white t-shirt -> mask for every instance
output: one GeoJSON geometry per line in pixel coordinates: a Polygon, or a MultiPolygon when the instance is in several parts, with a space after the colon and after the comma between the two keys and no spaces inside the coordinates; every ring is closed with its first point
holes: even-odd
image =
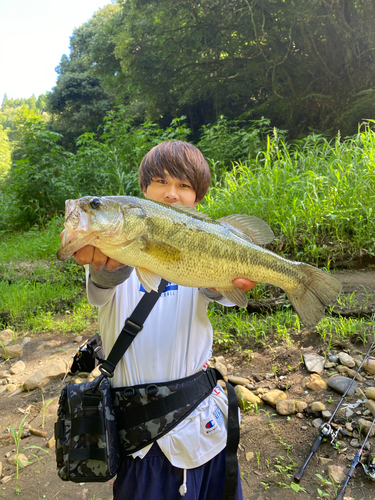
{"type": "MultiPolygon", "coordinates": [[[[113,387],[122,387],[154,382],[164,382],[187,377],[205,368],[212,353],[213,332],[206,311],[210,301],[196,288],[183,287],[175,284],[169,283],[146,320],[143,329],[137,336],[117,366],[112,381],[113,387]]],[[[197,467],[207,462],[223,450],[226,444],[227,398],[221,386],[217,385],[210,396],[205,399],[189,416],[167,434],[157,441],[162,451],[174,466],[188,469],[197,467]]],[[[120,332],[126,319],[133,311],[145,292],[134,271],[125,282],[110,289],[99,288],[91,281],[87,271],[87,288],[88,298],[91,304],[99,307],[99,325],[105,354],[108,355],[120,332]]],[[[143,458],[152,446],[149,445],[133,455],[143,458]]],[[[232,305],[224,298],[220,303],[232,305]]]]}

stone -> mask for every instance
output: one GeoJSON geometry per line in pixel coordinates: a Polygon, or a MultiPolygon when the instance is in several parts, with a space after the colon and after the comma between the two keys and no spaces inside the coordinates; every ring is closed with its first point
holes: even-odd
{"type": "Polygon", "coordinates": [[[307,378],[306,383],[306,387],[311,390],[314,391],[325,389],[327,389],[327,383],[317,374],[312,374],[311,376],[307,378]]]}
{"type": "Polygon", "coordinates": [[[74,340],[75,343],[79,343],[82,342],[83,338],[83,336],[81,335],[79,336],[77,336],[74,340]]]}
{"type": "Polygon", "coordinates": [[[368,399],[365,404],[366,408],[372,413],[373,417],[375,417],[375,401],[371,400],[373,399],[368,399]]]}
{"type": "MultiPolygon", "coordinates": [[[[342,394],[345,392],[348,386],[352,381],[352,379],[342,376],[336,376],[329,379],[328,384],[329,387],[342,394]]],[[[356,381],[353,381],[353,382],[347,394],[349,396],[355,393],[356,389],[357,389],[358,385],[356,381]]]]}
{"type": "Polygon", "coordinates": [[[324,365],[325,370],[326,369],[329,369],[335,367],[336,365],[335,363],[327,360],[324,365]]]}
{"type": "Polygon", "coordinates": [[[345,411],[345,417],[347,418],[351,418],[354,414],[354,412],[349,408],[348,407],[345,411]]]}
{"type": "Polygon", "coordinates": [[[360,448],[361,445],[360,444],[358,439],[353,439],[350,441],[350,445],[354,448],[360,448]]]}
{"type": "MultiPolygon", "coordinates": [[[[362,441],[368,432],[372,423],[372,421],[369,421],[362,418],[361,417],[358,421],[358,423],[360,427],[361,433],[361,435],[362,441]]],[[[374,426],[371,431],[369,437],[373,437],[375,434],[375,426],[374,426]]]]}
{"type": "Polygon", "coordinates": [[[311,410],[315,412],[321,412],[325,410],[326,410],[326,406],[323,403],[319,402],[312,402],[310,406],[311,410]]]}
{"type": "Polygon", "coordinates": [[[363,365],[364,369],[370,374],[374,375],[375,373],[375,359],[371,359],[369,356],[365,361],[363,365]]]}
{"type": "Polygon", "coordinates": [[[285,416],[290,415],[295,413],[295,402],[294,400],[286,399],[280,399],[276,404],[276,410],[278,414],[283,415],[285,416]]]}
{"type": "Polygon", "coordinates": [[[295,404],[295,408],[298,413],[302,413],[307,407],[308,406],[306,402],[304,401],[296,401],[295,404]]]}
{"type": "MultiPolygon", "coordinates": [[[[231,375],[228,375],[228,380],[231,384],[235,385],[239,385],[246,386],[250,381],[249,379],[242,377],[235,376],[231,375]]],[[[81,374],[80,375],[81,377],[81,374]]]]}
{"type": "Polygon", "coordinates": [[[278,401],[287,399],[287,397],[285,393],[284,392],[277,389],[276,389],[268,391],[265,395],[264,393],[262,396],[263,401],[264,401],[270,405],[275,408],[278,401]]]}
{"type": "Polygon", "coordinates": [[[323,423],[323,420],[319,418],[312,420],[312,425],[317,429],[319,429],[323,423]]]}
{"type": "Polygon", "coordinates": [[[0,480],[1,484],[5,484],[11,480],[12,478],[12,476],[5,476],[0,480]]]}
{"type": "Polygon", "coordinates": [[[346,430],[350,432],[353,432],[353,428],[351,423],[347,422],[346,421],[345,426],[346,430]]]}
{"type": "Polygon", "coordinates": [[[9,377],[10,374],[9,371],[5,370],[1,370],[3,371],[0,371],[0,379],[4,379],[8,377],[9,377]]]}
{"type": "Polygon", "coordinates": [[[222,363],[215,362],[215,368],[221,373],[223,377],[227,379],[228,375],[228,371],[226,366],[222,363]]]}
{"type": "Polygon", "coordinates": [[[25,337],[22,341],[21,345],[23,346],[30,342],[31,340],[31,338],[27,337],[25,337]]]}
{"type": "Polygon", "coordinates": [[[30,431],[31,434],[40,437],[45,437],[47,435],[47,431],[44,431],[30,427],[29,431],[30,431]]]}
{"type": "Polygon", "coordinates": [[[6,387],[6,391],[10,393],[12,393],[16,391],[17,390],[17,386],[14,384],[8,384],[6,387]]]}
{"type": "Polygon", "coordinates": [[[303,413],[298,412],[297,414],[296,412],[296,417],[300,419],[303,419],[304,417],[303,413]]]}
{"type": "Polygon", "coordinates": [[[327,419],[329,419],[332,415],[332,413],[328,410],[323,410],[322,412],[322,416],[327,419]]]}
{"type": "Polygon", "coordinates": [[[249,461],[251,461],[254,457],[254,452],[247,452],[245,456],[246,456],[246,460],[249,461]]]}
{"type": "Polygon", "coordinates": [[[13,345],[11,345],[7,346],[5,350],[3,349],[1,355],[3,359],[9,359],[7,358],[13,359],[19,357],[23,354],[23,350],[21,345],[17,344],[13,345]]]}
{"type": "Polygon", "coordinates": [[[347,477],[348,471],[346,468],[340,466],[334,465],[328,465],[328,475],[333,479],[336,484],[344,484],[345,481],[347,477]]]}
{"type": "Polygon", "coordinates": [[[356,371],[353,369],[348,368],[347,373],[348,376],[352,378],[354,378],[355,375],[356,377],[355,379],[357,382],[361,382],[365,381],[365,378],[359,373],[356,375],[356,371]]]}
{"type": "Polygon", "coordinates": [[[348,354],[344,352],[340,352],[339,354],[338,352],[339,361],[340,359],[341,364],[350,368],[353,368],[355,365],[355,360],[348,354]]]}
{"type": "Polygon", "coordinates": [[[0,342],[2,343],[12,339],[12,337],[16,334],[10,329],[5,329],[0,332],[0,342]]]}
{"type": "Polygon", "coordinates": [[[58,358],[54,358],[49,365],[40,369],[33,375],[25,381],[23,386],[25,390],[33,390],[45,386],[52,379],[60,378],[64,376],[67,368],[64,360],[58,358]]]}
{"type": "Polygon", "coordinates": [[[60,341],[52,340],[44,342],[43,342],[35,349],[38,351],[50,349],[56,347],[60,345],[61,343],[60,341]]]}
{"type": "Polygon", "coordinates": [[[347,373],[349,370],[350,369],[346,366],[342,365],[339,365],[336,367],[336,371],[339,373],[343,374],[347,374],[347,373]]]}
{"type": "Polygon", "coordinates": [[[24,362],[23,361],[19,361],[17,362],[11,366],[10,370],[10,374],[13,375],[21,373],[25,370],[26,366],[24,362]]]}
{"type": "Polygon", "coordinates": [[[331,458],[327,458],[320,456],[319,459],[319,463],[323,465],[325,465],[329,464],[332,460],[331,458]]]}
{"type": "Polygon", "coordinates": [[[49,441],[46,443],[46,447],[49,448],[50,448],[54,449],[56,444],[56,442],[55,437],[51,437],[49,441]]]}
{"type": "Polygon", "coordinates": [[[366,397],[370,399],[375,400],[375,387],[368,387],[365,392],[366,397]]]}
{"type": "MultiPolygon", "coordinates": [[[[27,458],[24,454],[20,453],[18,456],[18,459],[22,464],[24,466],[28,465],[29,462],[27,458]]],[[[7,460],[10,465],[16,465],[17,459],[17,454],[12,454],[7,460]]]]}
{"type": "Polygon", "coordinates": [[[322,356],[312,353],[306,353],[308,354],[303,354],[303,357],[306,368],[308,372],[313,373],[319,373],[317,374],[323,373],[325,360],[322,356]]]}
{"type": "Polygon", "coordinates": [[[339,359],[337,355],[330,354],[332,355],[329,355],[328,359],[329,361],[334,363],[338,363],[339,359]]]}
{"type": "Polygon", "coordinates": [[[251,405],[254,405],[255,403],[259,405],[263,405],[263,403],[261,399],[243,386],[239,385],[235,386],[235,391],[237,396],[238,402],[239,405],[242,410],[246,410],[251,409],[251,405]]]}

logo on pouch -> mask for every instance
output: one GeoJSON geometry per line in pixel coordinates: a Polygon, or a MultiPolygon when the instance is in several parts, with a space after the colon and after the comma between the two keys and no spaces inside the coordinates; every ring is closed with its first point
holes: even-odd
{"type": "Polygon", "coordinates": [[[214,427],[215,423],[213,420],[211,420],[207,422],[205,426],[207,430],[208,429],[212,429],[210,428],[214,427]]]}

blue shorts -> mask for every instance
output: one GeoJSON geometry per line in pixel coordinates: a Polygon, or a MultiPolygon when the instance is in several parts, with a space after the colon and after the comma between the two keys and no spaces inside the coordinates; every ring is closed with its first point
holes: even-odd
{"type": "MultiPolygon", "coordinates": [[[[186,481],[187,491],[185,496],[180,496],[179,489],[183,482],[183,470],[173,466],[161,451],[158,445],[154,444],[144,459],[127,457],[122,462],[113,487],[113,500],[219,500],[222,494],[225,476],[225,449],[206,464],[193,469],[188,469],[186,473],[186,481]]],[[[238,484],[236,500],[243,500],[240,476],[238,471],[238,484]]]]}

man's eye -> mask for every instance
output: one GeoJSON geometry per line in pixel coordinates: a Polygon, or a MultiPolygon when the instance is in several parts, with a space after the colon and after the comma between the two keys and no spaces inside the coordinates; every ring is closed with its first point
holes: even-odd
{"type": "Polygon", "coordinates": [[[182,184],[181,187],[187,188],[191,188],[191,186],[186,184],[182,184]]]}

